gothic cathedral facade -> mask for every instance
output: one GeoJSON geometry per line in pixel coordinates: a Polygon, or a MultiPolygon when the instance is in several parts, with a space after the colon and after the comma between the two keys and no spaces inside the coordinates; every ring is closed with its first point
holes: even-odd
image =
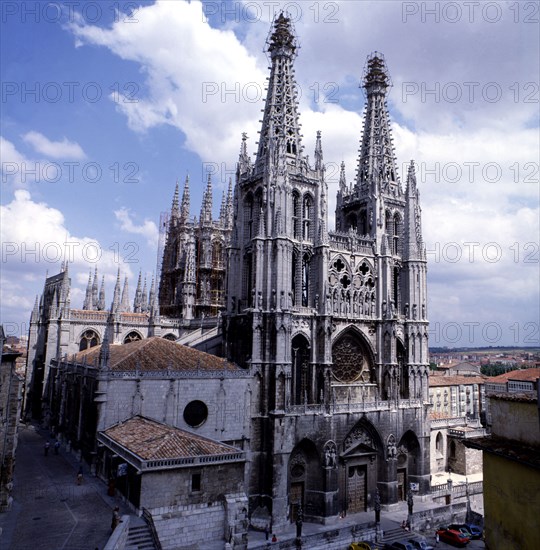
{"type": "Polygon", "coordinates": [[[294,520],[300,506],[305,517],[317,519],[367,510],[378,497],[386,506],[405,499],[411,487],[423,493],[429,488],[428,355],[426,276],[426,256],[421,234],[419,198],[412,161],[404,190],[398,180],[386,96],[390,83],[383,55],[376,53],[369,57],[362,82],[367,96],[356,181],[348,186],[342,164],[336,209],[336,232],[328,231],[328,195],[321,136],[317,135],[313,166],[303,154],[293,66],[297,45],[290,20],[282,14],[276,20],[267,45],[272,67],[255,162],[249,160],[245,134],[241,145],[234,196],[234,223],[228,254],[228,279],[223,329],[226,357],[252,370],[256,410],[253,417],[248,491],[252,509],[270,512],[274,523],[294,520]]]}
{"type": "Polygon", "coordinates": [[[234,188],[223,198],[219,220],[212,220],[212,186],[208,180],[199,221],[191,219],[188,181],[181,200],[177,186],[168,223],[159,286],[153,282],[148,293],[140,278],[131,309],[127,279],[121,292],[119,273],[111,307],[106,309],[103,281],[99,290],[97,271],[90,277],[82,309],[71,309],[68,267],[46,280],[41,302],[36,301],[30,324],[26,403],[27,415],[43,416],[50,361],[102,343],[107,328],[111,345],[153,336],[177,340],[197,328],[212,326],[218,341],[221,328],[224,355],[251,374],[251,435],[242,444],[247,452],[246,487],[252,517],[271,518],[274,525],[296,520],[300,507],[306,520],[323,521],[341,514],[368,510],[378,498],[386,507],[406,499],[409,490],[428,493],[430,476],[428,400],[429,369],[425,247],[422,238],[419,201],[414,164],[410,164],[404,187],[398,178],[386,98],[391,83],[383,55],[374,52],[368,59],[363,77],[366,100],[356,179],[348,185],[343,163],[337,193],[334,233],[328,229],[328,191],[321,135],[317,135],[313,164],[303,152],[293,66],[298,47],[290,20],[283,13],[276,18],[267,44],[272,67],[255,161],[248,156],[248,137],[243,134],[234,188]]]}

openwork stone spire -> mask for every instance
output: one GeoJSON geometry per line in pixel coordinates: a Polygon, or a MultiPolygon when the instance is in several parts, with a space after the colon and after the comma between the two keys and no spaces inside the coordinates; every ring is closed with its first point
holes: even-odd
{"type": "Polygon", "coordinates": [[[175,191],[174,193],[171,210],[171,218],[175,218],[178,219],[179,215],[179,184],[177,180],[176,182],[175,191]]]}
{"type": "Polygon", "coordinates": [[[424,259],[423,254],[423,244],[421,226],[421,210],[419,202],[419,193],[416,184],[415,164],[411,160],[408,170],[406,189],[405,222],[405,227],[406,231],[404,237],[405,241],[405,254],[410,259],[424,259]]]}
{"type": "Polygon", "coordinates": [[[92,278],[91,271],[90,271],[87,285],[86,289],[85,298],[83,304],[83,310],[89,310],[93,309],[92,298],[92,278]]]}
{"type": "Polygon", "coordinates": [[[138,280],[137,284],[134,301],[133,310],[136,313],[141,313],[142,309],[142,274],[140,270],[139,272],[138,280]]]}
{"type": "Polygon", "coordinates": [[[101,311],[105,310],[105,278],[106,277],[102,276],[98,302],[97,307],[97,309],[101,311]]]}
{"type": "Polygon", "coordinates": [[[208,174],[207,185],[205,192],[204,192],[200,216],[200,224],[205,225],[212,224],[212,205],[213,201],[212,194],[212,187],[211,174],[208,174]]]}
{"type": "Polygon", "coordinates": [[[357,181],[358,186],[377,181],[384,186],[388,181],[398,182],[389,115],[386,100],[387,91],[392,85],[383,55],[379,52],[375,52],[368,57],[362,84],[367,96],[364,117],[364,126],[359,155],[357,181]]]}
{"type": "Polygon", "coordinates": [[[183,192],[180,211],[180,215],[183,223],[185,223],[189,220],[190,214],[190,192],[189,179],[189,175],[186,175],[183,192]]]}
{"type": "Polygon", "coordinates": [[[300,129],[298,121],[298,112],[296,86],[294,79],[293,61],[298,47],[290,18],[281,13],[274,21],[274,28],[267,42],[269,52],[272,63],[267,95],[256,161],[256,171],[261,170],[263,165],[270,160],[272,149],[283,151],[287,156],[287,160],[299,158],[302,149],[300,129]]]}
{"type": "Polygon", "coordinates": [[[112,303],[111,308],[112,313],[115,313],[119,311],[120,305],[120,269],[118,269],[116,282],[115,284],[112,303]]]}

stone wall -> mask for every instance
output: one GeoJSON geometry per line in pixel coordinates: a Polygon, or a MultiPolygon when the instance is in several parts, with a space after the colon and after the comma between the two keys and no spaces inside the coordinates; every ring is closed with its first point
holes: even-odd
{"type": "Polygon", "coordinates": [[[141,483],[141,500],[140,508],[146,508],[151,512],[158,509],[166,509],[177,506],[197,506],[218,501],[225,494],[241,492],[243,484],[244,468],[244,462],[215,465],[207,465],[203,467],[177,469],[143,473],[141,483]],[[192,474],[200,474],[200,490],[192,491],[192,474]]]}
{"type": "Polygon", "coordinates": [[[167,379],[144,379],[140,381],[133,379],[114,379],[100,381],[100,391],[106,390],[106,401],[101,405],[99,431],[103,430],[119,422],[138,414],[220,441],[238,441],[249,438],[251,397],[250,380],[246,378],[214,379],[193,377],[173,380],[167,379]],[[200,427],[189,426],[184,419],[183,413],[187,404],[197,399],[206,404],[208,411],[208,418],[200,427]]]}
{"type": "Polygon", "coordinates": [[[458,439],[452,439],[455,443],[455,456],[449,456],[448,463],[454,473],[465,475],[469,475],[482,472],[482,451],[475,449],[471,449],[464,446],[462,441],[458,439]]]}
{"type": "Polygon", "coordinates": [[[215,548],[222,548],[225,543],[225,511],[224,504],[220,502],[215,502],[202,505],[191,505],[160,508],[152,512],[153,521],[163,550],[191,547],[196,548],[202,547],[215,548]],[[212,545],[205,546],[205,542],[209,544],[212,540],[212,545]],[[219,545],[215,543],[220,541],[219,545]]]}

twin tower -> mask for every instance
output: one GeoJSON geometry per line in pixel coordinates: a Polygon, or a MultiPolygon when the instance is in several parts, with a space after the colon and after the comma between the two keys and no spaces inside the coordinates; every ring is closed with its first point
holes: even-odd
{"type": "MultiPolygon", "coordinates": [[[[192,229],[191,244],[184,247],[171,230],[165,251],[160,293],[169,295],[169,302],[160,304],[163,314],[173,296],[184,315],[194,316],[219,295],[221,301],[224,355],[252,372],[254,380],[254,405],[248,486],[252,509],[271,512],[275,520],[287,517],[292,521],[300,505],[308,516],[327,517],[342,511],[357,512],[371,506],[377,492],[384,505],[405,498],[410,486],[422,492],[429,486],[428,361],[426,258],[421,229],[419,199],[413,162],[409,167],[404,189],[398,177],[386,97],[391,84],[383,56],[376,52],[368,58],[362,84],[367,95],[356,180],[348,185],[342,163],[335,215],[336,231],[328,229],[328,191],[320,132],[317,137],[313,164],[303,153],[293,63],[298,47],[290,21],[283,13],[276,18],[268,42],[271,70],[256,158],[251,162],[245,133],[242,140],[234,189],[224,201],[219,221],[212,226],[204,205],[196,232],[192,229]],[[199,278],[194,272],[200,257],[199,278]]],[[[181,220],[176,195],[171,218],[181,220]]]]}

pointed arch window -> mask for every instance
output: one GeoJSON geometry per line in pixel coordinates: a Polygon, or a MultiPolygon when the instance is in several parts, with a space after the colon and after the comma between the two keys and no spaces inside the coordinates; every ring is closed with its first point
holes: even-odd
{"type": "Polygon", "coordinates": [[[254,212],[253,198],[250,193],[246,198],[244,204],[244,240],[250,240],[253,235],[253,216],[254,212]]]}
{"type": "Polygon", "coordinates": [[[305,195],[303,200],[302,217],[302,236],[304,241],[308,241],[312,239],[311,234],[313,210],[313,202],[311,196],[305,195]]]}
{"type": "Polygon", "coordinates": [[[141,335],[137,332],[135,331],[131,331],[131,332],[127,334],[123,341],[124,344],[127,344],[131,342],[137,341],[142,339],[141,335]]]}
{"type": "Polygon", "coordinates": [[[302,307],[308,307],[309,303],[309,278],[310,260],[307,254],[304,254],[302,261],[302,280],[301,299],[302,307]]]}
{"type": "Polygon", "coordinates": [[[359,226],[358,230],[361,235],[365,235],[368,233],[367,220],[367,213],[365,209],[360,211],[360,217],[359,226]]]}
{"type": "Polygon", "coordinates": [[[86,330],[83,334],[80,341],[79,347],[79,351],[83,351],[90,348],[97,346],[99,343],[99,337],[95,331],[91,330],[86,330]]]}
{"type": "Polygon", "coordinates": [[[293,235],[295,239],[300,239],[300,197],[297,191],[294,191],[292,195],[292,215],[293,231],[293,235]]]}
{"type": "Polygon", "coordinates": [[[399,254],[399,237],[401,230],[401,220],[400,215],[396,213],[393,218],[392,229],[392,250],[394,255],[399,254]]]}

